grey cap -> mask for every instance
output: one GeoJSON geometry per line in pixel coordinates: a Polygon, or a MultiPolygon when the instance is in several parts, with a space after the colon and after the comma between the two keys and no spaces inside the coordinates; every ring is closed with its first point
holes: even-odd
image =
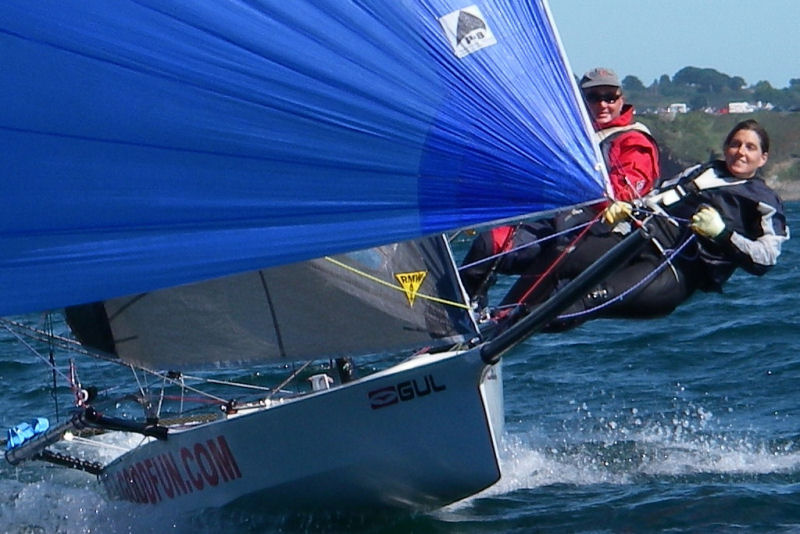
{"type": "Polygon", "coordinates": [[[618,77],[614,71],[606,68],[598,67],[584,74],[580,81],[580,85],[581,89],[586,89],[599,86],[606,86],[621,87],[618,77]]]}

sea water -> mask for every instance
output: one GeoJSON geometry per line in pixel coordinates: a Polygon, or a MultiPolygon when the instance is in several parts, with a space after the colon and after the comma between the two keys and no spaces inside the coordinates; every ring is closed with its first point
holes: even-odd
{"type": "MultiPolygon", "coordinates": [[[[596,320],[568,333],[534,336],[504,358],[507,432],[502,444],[502,481],[485,492],[439,511],[423,514],[267,513],[255,508],[226,508],[180,518],[154,514],[135,505],[106,500],[92,476],[35,462],[17,468],[0,463],[0,532],[40,533],[139,532],[417,532],[421,533],[570,532],[800,532],[800,284],[800,240],[787,241],[778,266],[761,278],[739,272],[728,282],[724,294],[698,294],[667,318],[642,321],[596,320]]],[[[46,367],[6,334],[0,332],[0,378],[3,389],[0,425],[2,429],[41,413],[41,406],[50,404],[51,376],[46,367]]],[[[787,204],[790,226],[800,230],[800,204],[787,204]]],[[[107,364],[97,363],[95,369],[81,368],[91,379],[108,374],[107,364]]]]}

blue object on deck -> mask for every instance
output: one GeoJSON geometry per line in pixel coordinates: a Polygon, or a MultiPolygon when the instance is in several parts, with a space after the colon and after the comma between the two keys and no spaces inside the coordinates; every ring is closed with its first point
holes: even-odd
{"type": "Polygon", "coordinates": [[[6,450],[11,450],[21,445],[27,441],[47,431],[50,427],[49,420],[43,417],[38,417],[30,421],[20,423],[8,429],[7,434],[6,450]]]}

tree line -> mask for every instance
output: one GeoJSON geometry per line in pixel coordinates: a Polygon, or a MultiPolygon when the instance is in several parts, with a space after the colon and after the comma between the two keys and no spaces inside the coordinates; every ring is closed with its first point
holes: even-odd
{"type": "Polygon", "coordinates": [[[777,110],[800,111],[800,78],[791,79],[788,87],[780,89],[774,88],[768,81],[760,81],[750,87],[741,76],[730,76],[711,68],[700,68],[688,66],[676,72],[672,78],[665,74],[646,87],[638,77],[631,75],[625,76],[621,81],[624,90],[628,96],[628,100],[636,101],[637,107],[643,110],[664,108],[673,103],[680,102],[685,103],[693,110],[726,108],[729,102],[735,101],[771,103],[777,110]]]}

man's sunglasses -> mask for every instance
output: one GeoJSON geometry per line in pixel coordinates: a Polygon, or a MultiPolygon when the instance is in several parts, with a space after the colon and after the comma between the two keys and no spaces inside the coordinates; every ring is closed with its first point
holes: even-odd
{"type": "Polygon", "coordinates": [[[586,93],[585,98],[588,102],[593,103],[606,102],[612,104],[616,102],[622,95],[618,93],[586,93]]]}

